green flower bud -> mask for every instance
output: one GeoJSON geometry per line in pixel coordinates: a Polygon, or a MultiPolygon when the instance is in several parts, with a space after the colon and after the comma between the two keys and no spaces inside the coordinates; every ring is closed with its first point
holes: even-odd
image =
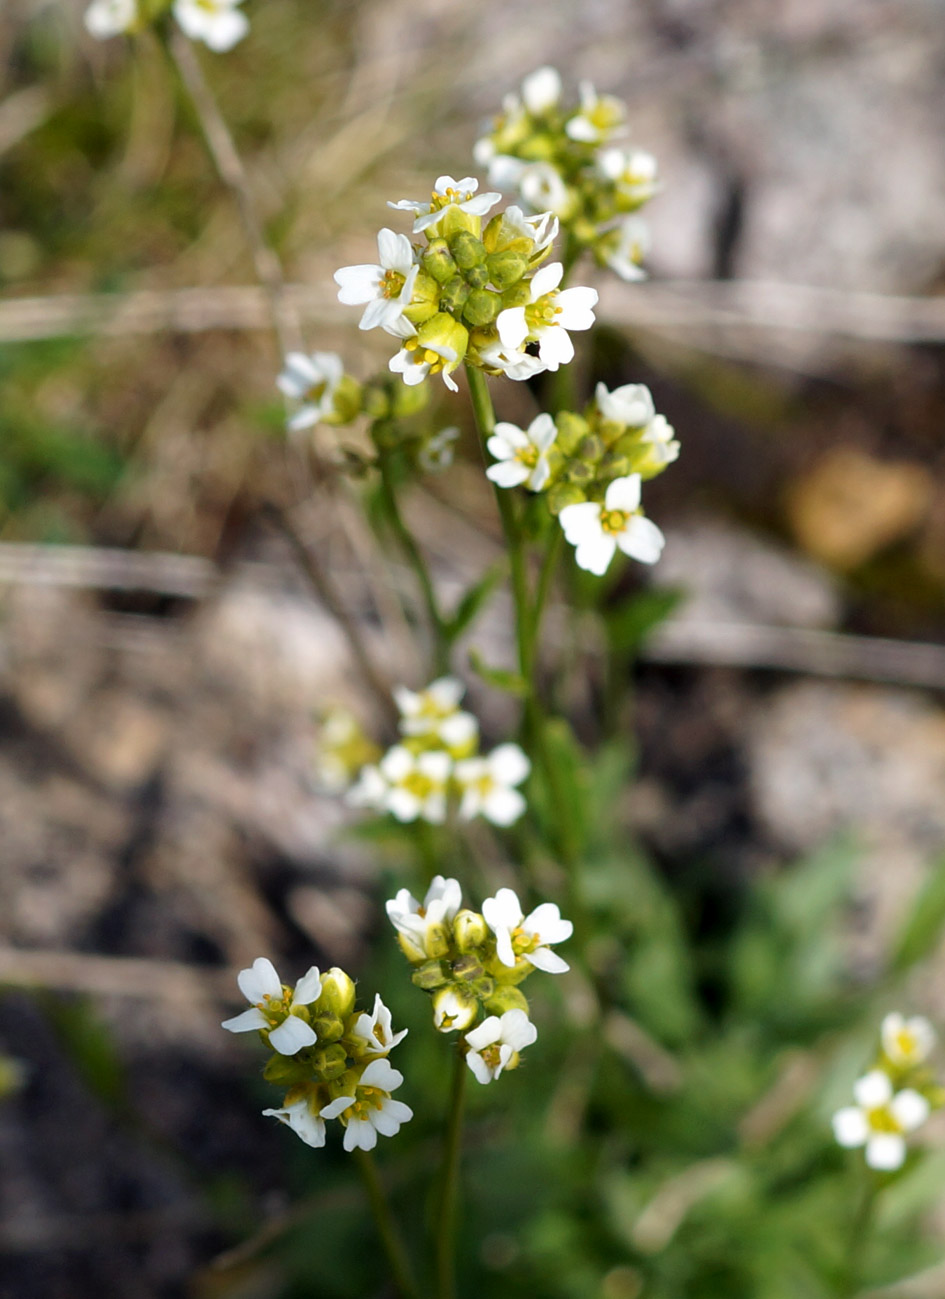
{"type": "Polygon", "coordinates": [[[428,381],[418,384],[409,386],[401,382],[397,382],[393,390],[392,399],[392,412],[395,418],[403,418],[417,413],[426,407],[430,396],[430,387],[428,381]]]}
{"type": "Polygon", "coordinates": [[[330,1013],[320,1013],[313,1017],[311,1025],[317,1036],[320,1043],[330,1043],[338,1041],[344,1034],[345,1028],[344,1021],[337,1016],[330,1013]]]}
{"type": "Polygon", "coordinates": [[[508,985],[498,985],[492,995],[485,1001],[484,1008],[488,1014],[500,1016],[509,1010],[516,1009],[523,1010],[527,1015],[529,1011],[529,1004],[526,998],[519,988],[508,985]]]}
{"type": "Polygon", "coordinates": [[[465,954],[453,962],[451,966],[451,971],[454,978],[463,981],[469,982],[481,977],[484,973],[482,965],[474,954],[465,954]]]}
{"type": "Polygon", "coordinates": [[[502,308],[508,308],[520,306],[528,306],[530,302],[530,291],[528,282],[520,282],[502,292],[502,308]]]}
{"type": "Polygon", "coordinates": [[[488,270],[485,264],[478,264],[465,271],[463,276],[467,284],[473,289],[480,289],[486,286],[489,282],[490,278],[488,270]]]}
{"type": "Polygon", "coordinates": [[[487,258],[486,265],[491,281],[496,288],[501,291],[509,289],[520,281],[528,269],[529,263],[527,258],[520,253],[508,250],[493,253],[487,258]]]}
{"type": "Polygon", "coordinates": [[[446,208],[436,227],[438,233],[452,244],[452,238],[460,232],[468,233],[477,239],[481,233],[482,222],[480,217],[462,210],[457,206],[451,206],[446,208]]]}
{"type": "Polygon", "coordinates": [[[304,1082],[310,1075],[311,1070],[308,1060],[295,1056],[284,1056],[276,1053],[271,1056],[263,1071],[263,1077],[268,1081],[279,1085],[290,1086],[304,1082]]]}
{"type": "Polygon", "coordinates": [[[458,949],[464,953],[469,952],[482,945],[488,937],[489,929],[482,915],[469,909],[462,909],[457,913],[452,922],[454,938],[458,949]]]}
{"type": "Polygon", "coordinates": [[[419,326],[436,315],[439,310],[440,286],[434,278],[421,269],[416,278],[410,304],[404,311],[404,315],[414,326],[419,326]]]}
{"type": "Polygon", "coordinates": [[[350,423],[360,415],[363,406],[362,387],[353,377],[344,373],[335,390],[332,398],[333,410],[331,414],[322,418],[326,424],[340,425],[350,423]]]}
{"type": "Polygon", "coordinates": [[[440,960],[428,960],[414,970],[411,976],[413,984],[425,990],[432,990],[441,986],[448,982],[449,976],[440,960]]]}
{"type": "Polygon", "coordinates": [[[425,944],[427,955],[432,958],[438,958],[445,957],[450,951],[450,938],[448,925],[445,922],[427,925],[425,944]]]}
{"type": "Polygon", "coordinates": [[[434,280],[441,284],[445,283],[457,274],[457,265],[451,254],[446,239],[436,238],[430,242],[421,259],[423,268],[434,280]]]}
{"type": "Polygon", "coordinates": [[[590,426],[585,418],[575,413],[567,411],[562,411],[554,418],[558,433],[555,445],[566,455],[573,455],[581,441],[590,431],[590,426]]]}
{"type": "Polygon", "coordinates": [[[456,276],[443,285],[439,305],[442,311],[457,314],[461,313],[470,294],[470,289],[463,278],[456,276]]]}
{"type": "Polygon", "coordinates": [[[610,451],[602,459],[599,466],[599,475],[608,483],[616,478],[625,476],[631,473],[633,469],[630,458],[610,451]]]}
{"type": "Polygon", "coordinates": [[[434,362],[438,356],[447,363],[441,367],[449,372],[457,368],[465,356],[469,339],[468,331],[461,323],[445,312],[441,312],[423,325],[419,331],[418,342],[421,351],[433,352],[434,356],[426,358],[434,362]]]}
{"type": "Polygon", "coordinates": [[[401,431],[397,421],[393,419],[383,419],[373,422],[370,431],[371,438],[375,446],[380,450],[389,450],[399,446],[402,439],[401,431]]]}
{"type": "Polygon", "coordinates": [[[580,503],[586,500],[586,495],[577,485],[566,482],[560,482],[550,489],[546,495],[547,504],[551,513],[556,516],[568,505],[580,503]]]}
{"type": "Polygon", "coordinates": [[[483,975],[482,977],[475,980],[470,984],[472,990],[481,1002],[486,1000],[492,996],[496,987],[495,979],[487,975],[483,975]]]}
{"type": "Polygon", "coordinates": [[[449,238],[449,248],[458,266],[465,270],[484,263],[486,256],[486,250],[481,241],[468,231],[461,230],[449,238]]]}
{"type": "Polygon", "coordinates": [[[602,439],[593,434],[589,434],[581,440],[577,452],[578,457],[586,463],[599,463],[605,452],[606,448],[602,439]]]}
{"type": "Polygon", "coordinates": [[[362,391],[362,407],[365,414],[375,421],[385,419],[390,413],[390,384],[384,381],[366,384],[362,391]]]}
{"type": "Polygon", "coordinates": [[[571,460],[568,464],[564,477],[571,483],[579,485],[588,485],[595,476],[593,466],[581,460],[571,460]]]}
{"type": "Polygon", "coordinates": [[[335,1043],[326,1047],[313,1050],[311,1057],[311,1066],[318,1077],[324,1081],[330,1081],[338,1078],[347,1071],[347,1049],[339,1043],[335,1043]]]}
{"type": "Polygon", "coordinates": [[[481,327],[491,324],[496,318],[502,308],[502,301],[498,294],[482,288],[476,288],[470,293],[463,310],[464,319],[471,325],[481,327]]]}

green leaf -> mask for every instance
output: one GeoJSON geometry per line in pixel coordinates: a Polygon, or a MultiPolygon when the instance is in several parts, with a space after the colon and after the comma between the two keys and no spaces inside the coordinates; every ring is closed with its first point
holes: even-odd
{"type": "Polygon", "coordinates": [[[931,952],[936,945],[945,927],[945,860],[933,867],[928,879],[920,889],[907,918],[892,949],[890,965],[892,971],[901,972],[909,968],[931,952]]]}
{"type": "Polygon", "coordinates": [[[469,652],[469,664],[472,670],[483,680],[494,688],[519,697],[524,697],[528,690],[528,684],[520,674],[512,670],[497,668],[492,668],[485,664],[479,651],[473,648],[469,652]]]}
{"type": "Polygon", "coordinates": [[[506,562],[502,560],[491,566],[482,578],[468,589],[461,598],[452,617],[445,622],[444,633],[448,643],[453,643],[471,624],[483,608],[504,576],[507,568],[506,562]]]}
{"type": "Polygon", "coordinates": [[[629,654],[635,652],[650,634],[679,606],[685,595],[682,589],[657,589],[653,588],[637,593],[616,607],[605,612],[605,626],[611,649],[614,653],[629,654]]]}

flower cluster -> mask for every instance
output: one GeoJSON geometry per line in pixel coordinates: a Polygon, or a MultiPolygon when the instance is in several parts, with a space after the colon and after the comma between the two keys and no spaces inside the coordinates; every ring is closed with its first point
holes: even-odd
{"type": "Polygon", "coordinates": [[[618,143],[626,137],[626,108],[622,101],[611,95],[599,95],[588,81],[580,84],[580,103],[569,110],[561,106],[562,82],[555,68],[542,67],[524,80],[520,95],[508,94],[490,132],[476,143],[473,156],[479,165],[488,167],[489,182],[503,190],[517,190],[527,210],[554,212],[576,248],[590,248],[598,262],[628,281],[644,277],[639,265],[648,248],[648,232],[636,211],[657,191],[656,159],[647,152],[618,143]]]}
{"type": "Polygon", "coordinates": [[[439,824],[445,821],[451,800],[457,805],[459,818],[467,820],[479,814],[498,826],[509,826],[520,817],[527,804],[518,787],[530,773],[530,762],[517,744],[505,743],[486,755],[478,753],[479,729],[475,716],[458,708],[465,688],[457,678],[443,676],[418,693],[401,686],[394,691],[400,715],[401,741],[389,749],[378,762],[365,765],[347,797],[352,804],[390,813],[403,823],[420,819],[439,824]]]}
{"type": "Polygon", "coordinates": [[[656,413],[651,393],[643,384],[628,384],[611,392],[599,382],[594,398],[583,413],[563,412],[554,418],[540,413],[525,430],[508,423],[498,423],[487,445],[496,462],[487,471],[487,476],[502,489],[522,485],[534,492],[546,492],[549,511],[558,516],[568,542],[575,546],[578,565],[598,575],[605,572],[617,549],[642,562],[653,563],[659,558],[664,543],[660,530],[643,515],[640,505],[642,482],[659,474],[679,455],[679,444],[666,418],[656,413]]]}
{"type": "Polygon", "coordinates": [[[528,1019],[529,1005],[519,986],[535,969],[557,974],[570,968],[550,947],[571,937],[572,923],[562,918],[556,905],[544,902],[525,917],[517,895],[506,887],[484,901],[481,913],[463,908],[459,881],[436,875],[421,903],[404,888],[385,905],[402,950],[413,967],[412,982],[431,994],[435,1027],[442,1032],[459,1031],[467,1063],[479,1082],[486,1084],[519,1064],[519,1053],[537,1039],[537,1031],[528,1019]]]}
{"type": "Polygon", "coordinates": [[[928,1021],[921,1017],[906,1019],[899,1013],[890,1013],[882,1022],[878,1057],[873,1068],[856,1081],[853,1089],[855,1104],[841,1109],[832,1118],[833,1131],[838,1144],[850,1148],[864,1148],[866,1163],[875,1170],[892,1171],[902,1166],[906,1156],[906,1137],[924,1123],[931,1111],[945,1103],[945,1094],[927,1064],[935,1042],[935,1033],[928,1021]]]}
{"type": "Polygon", "coordinates": [[[501,197],[498,193],[479,193],[476,179],[440,176],[427,202],[403,199],[388,206],[414,213],[413,235],[423,235],[424,244],[385,228],[378,233],[378,262],[344,267],[335,273],[340,302],[364,307],[360,329],[382,328],[403,344],[388,365],[408,386],[419,384],[429,375],[440,374],[449,389],[458,390],[452,374],[464,361],[520,381],[571,360],[573,348],[568,331],[590,329],[598,293],[590,288],[559,288],[564,273],[561,263],[544,265],[558,232],[558,219],[549,212],[528,216],[516,205],[482,222],[501,197]],[[527,349],[535,344],[537,356],[527,349]]]}
{"type": "Polygon", "coordinates": [[[250,22],[238,7],[243,0],[93,0],[85,14],[85,25],[90,34],[98,39],[106,39],[119,34],[136,32],[170,11],[185,34],[192,39],[201,41],[217,53],[229,50],[247,34],[250,22]]]}
{"type": "Polygon", "coordinates": [[[413,1115],[411,1109],[391,1095],[402,1083],[404,1076],[390,1065],[387,1056],[408,1031],[392,1032],[390,1012],[377,995],[371,1015],[355,1008],[355,985],[346,973],[335,966],[324,975],[314,966],[292,988],[282,984],[272,962],[262,957],[238,975],[238,985],[252,1007],[221,1025],[233,1033],[257,1031],[273,1053],[263,1072],[267,1080],[287,1088],[282,1105],[262,1112],[289,1126],[308,1146],[323,1147],[326,1139],[326,1121],[338,1118],[345,1128],[344,1148],[371,1150],[376,1144],[378,1135],[393,1136],[413,1115]]]}

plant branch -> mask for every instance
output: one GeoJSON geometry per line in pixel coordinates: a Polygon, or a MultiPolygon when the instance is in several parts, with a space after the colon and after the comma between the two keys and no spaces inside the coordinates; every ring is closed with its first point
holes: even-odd
{"type": "Polygon", "coordinates": [[[354,1152],[380,1239],[389,1263],[392,1279],[403,1299],[419,1299],[419,1291],[413,1277],[412,1268],[378,1175],[376,1166],[372,1157],[367,1151],[359,1149],[354,1152]]]}

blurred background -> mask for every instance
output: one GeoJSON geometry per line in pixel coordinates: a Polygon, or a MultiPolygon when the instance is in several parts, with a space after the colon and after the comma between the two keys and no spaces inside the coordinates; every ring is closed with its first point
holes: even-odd
{"type": "MultiPolygon", "coordinates": [[[[263,952],[295,975],[312,962],[363,967],[379,929],[377,853],[344,833],[347,812],[317,788],[315,753],[319,711],[343,701],[373,722],[334,620],[313,596],[268,507],[289,507],[395,679],[422,685],[395,591],[411,579],[378,558],[353,487],[305,500],[280,447],[284,415],[273,384],[280,362],[232,196],[221,186],[167,58],[155,39],[92,41],[74,0],[3,0],[0,18],[0,1039],[9,1093],[0,1103],[0,1294],[5,1299],[286,1294],[279,1257],[259,1267],[220,1253],[286,1209],[304,1157],[265,1126],[245,1047],[216,1028],[235,1002],[233,972],[263,952]]],[[[664,187],[645,212],[654,239],[646,284],[625,285],[587,268],[577,278],[601,288],[599,345],[581,360],[584,382],[647,382],[684,446],[681,461],[652,487],[647,509],[669,538],[653,586],[680,595],[671,617],[644,642],[636,668],[636,775],[626,806],[641,841],[685,903],[695,935],[723,936],[746,883],[846,836],[858,849],[845,959],[865,979],[945,844],[945,451],[945,150],[945,11],[939,0],[585,0],[585,4],[428,0],[245,0],[252,34],[228,55],[196,50],[241,150],[268,234],[284,262],[309,349],[335,350],[363,378],[386,364],[384,340],[357,332],[357,313],[336,303],[332,270],[372,259],[387,200],[426,195],[436,175],[474,173],[470,150],[506,93],[542,63],[560,68],[570,97],[582,77],[628,101],[633,143],[656,154],[664,187]]],[[[472,429],[464,426],[456,465],[410,489],[409,516],[447,595],[501,553],[501,536],[472,429]]],[[[490,661],[511,661],[508,609],[499,599],[476,633],[490,661]]],[[[494,739],[509,734],[509,704],[479,687],[472,701],[494,739]]],[[[932,1015],[943,1010],[945,966],[931,965],[915,996],[932,1015]]],[[[567,700],[579,731],[597,696],[591,670],[567,700]]],[[[501,391],[500,416],[524,416],[528,394],[501,391]]],[[[446,393],[435,393],[442,425],[466,421],[446,393]]],[[[566,629],[552,618],[549,656],[566,629]]]]}

